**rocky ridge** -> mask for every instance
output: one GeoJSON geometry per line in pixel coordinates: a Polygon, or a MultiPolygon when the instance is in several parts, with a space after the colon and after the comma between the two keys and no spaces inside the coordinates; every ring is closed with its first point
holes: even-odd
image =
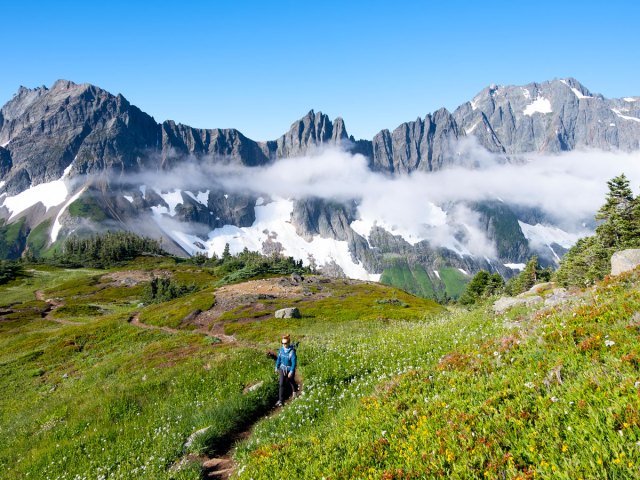
{"type": "MultiPolygon", "coordinates": [[[[490,86],[451,113],[444,108],[391,130],[382,130],[370,140],[357,140],[348,134],[344,121],[313,110],[296,122],[279,139],[256,142],[234,129],[197,129],[168,120],[160,123],[128,102],[121,94],[115,95],[92,85],[60,80],[50,88],[21,89],[0,110],[0,202],[31,187],[64,178],[71,192],[78,193],[100,213],[92,218],[74,219],[61,205],[51,208],[36,205],[15,218],[0,204],[0,218],[12,222],[25,218],[25,234],[45,220],[62,222],[62,233],[124,228],[155,236],[166,236],[168,249],[177,253],[198,251],[208,232],[224,226],[249,227],[256,221],[257,198],[250,194],[226,194],[213,186],[205,191],[178,191],[172,201],[160,192],[133,185],[123,188],[128,175],[148,171],[162,172],[180,168],[185,159],[202,164],[228,163],[246,167],[266,166],[283,158],[301,156],[324,145],[334,145],[367,157],[370,169],[393,177],[417,171],[431,172],[462,163],[473,167],[478,146],[505,162],[517,161],[520,155],[533,152],[554,153],[581,148],[631,151],[640,149],[640,97],[607,99],[570,78],[520,86],[490,86]],[[154,223],[139,222],[140,214],[152,212],[158,217],[189,226],[188,248],[154,223]]],[[[377,226],[366,239],[350,226],[357,216],[356,205],[311,198],[294,199],[290,222],[298,235],[308,241],[318,237],[347,243],[352,261],[371,273],[381,273],[393,258],[401,255],[412,264],[421,264],[436,284],[435,270],[446,265],[469,273],[485,267],[509,275],[502,263],[520,264],[532,253],[517,223],[525,216],[536,216],[503,204],[481,204],[469,206],[478,213],[488,238],[496,244],[499,262],[471,258],[421,242],[413,245],[377,226]]],[[[262,243],[263,251],[281,251],[277,232],[271,232],[268,241],[262,243]]]]}

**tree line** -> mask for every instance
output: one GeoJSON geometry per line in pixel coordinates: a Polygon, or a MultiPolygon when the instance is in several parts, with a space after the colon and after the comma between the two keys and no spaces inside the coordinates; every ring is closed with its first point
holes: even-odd
{"type": "Polygon", "coordinates": [[[102,268],[106,268],[134,258],[143,254],[154,254],[161,255],[166,254],[158,241],[147,237],[142,237],[130,232],[118,231],[92,235],[84,238],[75,236],[68,237],[63,244],[61,252],[55,252],[53,262],[73,266],[86,266],[102,268]]]}

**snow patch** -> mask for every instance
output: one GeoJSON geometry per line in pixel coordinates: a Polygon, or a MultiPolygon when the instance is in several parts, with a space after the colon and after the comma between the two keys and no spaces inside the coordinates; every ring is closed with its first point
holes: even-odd
{"type": "Polygon", "coordinates": [[[169,208],[159,206],[155,208],[161,208],[165,210],[163,213],[167,213],[171,216],[175,216],[175,210],[176,206],[183,203],[182,191],[178,189],[175,189],[166,193],[162,193],[160,190],[154,189],[159,196],[166,202],[169,208]]]}
{"type": "Polygon", "coordinates": [[[479,121],[475,123],[467,130],[465,130],[466,135],[467,134],[471,134],[477,127],[480,123],[480,121],[479,121]]]}
{"type": "Polygon", "coordinates": [[[617,116],[626,120],[632,120],[630,121],[640,122],[640,118],[624,115],[617,109],[611,109],[617,116]]]}
{"type": "Polygon", "coordinates": [[[143,200],[144,199],[146,199],[146,185],[142,185],[139,188],[140,191],[142,195],[143,200]]]}
{"type": "Polygon", "coordinates": [[[224,198],[227,199],[228,199],[229,195],[228,194],[224,194],[224,198]]]}
{"type": "Polygon", "coordinates": [[[439,272],[440,271],[434,270],[433,269],[433,273],[438,277],[436,278],[441,279],[439,272]]]}
{"type": "Polygon", "coordinates": [[[627,102],[634,102],[638,100],[637,98],[629,97],[625,97],[623,100],[627,102]]]}
{"type": "Polygon", "coordinates": [[[585,95],[577,89],[569,85],[567,81],[563,80],[559,80],[572,90],[572,91],[578,99],[588,98],[592,98],[594,97],[590,96],[585,95]]]}
{"type": "Polygon", "coordinates": [[[6,181],[2,180],[4,181],[0,181],[0,189],[3,188],[6,183],[6,181]]]}
{"type": "Polygon", "coordinates": [[[195,235],[190,234],[176,230],[171,230],[170,235],[173,240],[180,245],[183,249],[191,254],[198,253],[202,254],[207,252],[207,247],[203,245],[205,245],[205,241],[199,237],[195,235]]]}
{"type": "Polygon", "coordinates": [[[195,194],[189,191],[185,191],[184,193],[193,199],[197,202],[205,206],[208,206],[208,201],[210,189],[205,191],[199,191],[195,194]]]}
{"type": "Polygon", "coordinates": [[[522,88],[522,91],[523,95],[526,99],[530,99],[531,95],[528,89],[524,88],[522,88]]]}
{"type": "Polygon", "coordinates": [[[8,209],[11,213],[10,220],[20,213],[41,202],[47,210],[52,207],[59,205],[65,201],[69,192],[65,183],[64,179],[68,172],[66,169],[63,176],[58,180],[33,186],[14,196],[6,197],[2,205],[8,209]]]}
{"type": "Polygon", "coordinates": [[[522,263],[508,263],[506,264],[502,264],[506,267],[513,270],[517,270],[522,271],[525,267],[526,265],[522,263]]]}
{"type": "Polygon", "coordinates": [[[162,214],[167,212],[167,207],[152,207],[154,218],[160,227],[189,253],[204,252],[194,242],[199,242],[205,246],[205,250],[209,255],[222,253],[228,242],[231,254],[240,253],[245,247],[253,251],[262,251],[264,242],[279,243],[282,247],[282,254],[302,260],[308,266],[312,258],[318,267],[336,262],[348,277],[364,280],[379,281],[380,274],[369,274],[361,264],[354,261],[349,251],[347,242],[323,238],[316,236],[309,242],[298,235],[290,221],[294,203],[292,200],[277,198],[269,204],[255,206],[255,221],[251,227],[240,227],[225,225],[210,232],[206,241],[187,233],[175,230],[175,225],[173,221],[170,228],[162,214]]]}
{"type": "Polygon", "coordinates": [[[477,110],[478,106],[478,100],[479,99],[475,98],[471,100],[470,103],[472,110],[477,110]]]}
{"type": "Polygon", "coordinates": [[[614,127],[617,125],[614,123],[610,123],[609,125],[610,127],[614,127]]]}
{"type": "Polygon", "coordinates": [[[535,100],[524,109],[523,114],[530,116],[536,113],[541,113],[545,114],[548,113],[552,113],[551,102],[547,99],[540,96],[535,100]]]}
{"type": "Polygon", "coordinates": [[[255,206],[260,206],[264,205],[265,201],[263,197],[258,197],[256,200],[255,206]]]}
{"type": "Polygon", "coordinates": [[[575,233],[570,233],[556,227],[540,224],[532,225],[519,221],[520,227],[525,237],[529,242],[532,247],[545,248],[550,248],[556,257],[558,257],[550,246],[555,243],[567,249],[574,245],[580,238],[590,235],[591,232],[586,231],[575,233]]]}
{"type": "Polygon", "coordinates": [[[465,275],[467,275],[468,277],[469,273],[464,270],[465,269],[459,268],[458,269],[459,271],[465,275]]]}
{"type": "Polygon", "coordinates": [[[447,221],[447,213],[438,206],[429,202],[424,205],[424,222],[412,225],[401,225],[390,222],[383,218],[375,218],[371,216],[377,214],[370,208],[365,212],[359,209],[360,218],[352,222],[350,225],[353,230],[367,239],[371,231],[374,226],[380,227],[393,235],[402,237],[407,242],[414,245],[429,238],[429,235],[434,227],[440,227],[446,225],[447,221]]]}
{"type": "Polygon", "coordinates": [[[124,198],[131,203],[133,203],[133,198],[132,196],[124,195],[123,194],[123,198],[124,198]]]}
{"type": "Polygon", "coordinates": [[[64,205],[60,210],[56,216],[53,226],[51,230],[50,235],[51,242],[55,242],[57,239],[60,230],[62,226],[60,220],[60,218],[67,208],[71,204],[79,198],[86,189],[88,187],[85,187],[72,196],[64,205]]]}

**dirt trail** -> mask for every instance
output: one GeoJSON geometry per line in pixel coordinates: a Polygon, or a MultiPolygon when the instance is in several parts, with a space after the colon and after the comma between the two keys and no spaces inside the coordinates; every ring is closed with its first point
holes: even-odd
{"type": "MultiPolygon", "coordinates": [[[[188,332],[191,330],[177,329],[165,326],[158,326],[142,323],[139,318],[139,313],[135,312],[128,320],[128,323],[137,327],[150,330],[159,330],[171,334],[178,334],[188,332]]],[[[217,338],[220,340],[220,344],[227,343],[232,343],[236,342],[235,337],[222,334],[202,328],[190,331],[208,336],[217,338]]]]}
{"type": "Polygon", "coordinates": [[[151,325],[140,322],[138,313],[134,313],[128,320],[128,323],[135,326],[143,329],[164,331],[164,332],[172,334],[185,333],[182,331],[168,327],[164,326],[159,326],[151,325]]]}
{"type": "MultiPolygon", "coordinates": [[[[233,459],[234,452],[238,443],[250,437],[255,424],[260,420],[274,415],[282,410],[284,406],[278,407],[273,406],[266,411],[256,413],[254,417],[248,420],[246,424],[240,427],[240,431],[232,434],[225,438],[221,439],[217,448],[218,453],[214,456],[197,456],[193,455],[187,456],[187,460],[199,462],[202,466],[202,478],[209,479],[225,480],[229,479],[236,470],[237,466],[233,459]]],[[[296,371],[296,380],[299,386],[297,396],[302,389],[302,379],[296,371]]],[[[285,406],[295,398],[293,395],[285,402],[285,406]]]]}
{"type": "Polygon", "coordinates": [[[35,296],[37,300],[46,302],[49,306],[42,313],[44,319],[65,325],[83,325],[79,322],[75,322],[64,319],[54,318],[51,313],[65,304],[61,300],[53,298],[46,299],[43,291],[39,290],[35,292],[35,296]]]}

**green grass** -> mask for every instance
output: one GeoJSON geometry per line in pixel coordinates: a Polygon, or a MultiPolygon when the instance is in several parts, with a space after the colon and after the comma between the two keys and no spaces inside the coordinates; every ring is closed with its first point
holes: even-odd
{"type": "MultiPolygon", "coordinates": [[[[0,287],[0,392],[0,470],[6,479],[100,477],[108,478],[201,479],[197,461],[174,467],[188,454],[217,453],[239,431],[263,416],[236,452],[239,478],[272,479],[285,470],[290,478],[375,479],[408,478],[561,478],[637,478],[640,474],[640,319],[640,272],[604,282],[573,305],[537,313],[520,306],[497,318],[485,305],[470,311],[452,308],[446,311],[432,302],[380,284],[335,280],[307,284],[312,294],[289,300],[265,298],[225,313],[226,333],[235,335],[237,343],[219,344],[212,338],[184,330],[174,334],[138,328],[126,321],[137,310],[145,323],[179,328],[181,320],[196,308],[207,309],[215,299],[214,287],[162,304],[139,307],[143,284],[130,287],[114,285],[100,271],[27,267],[31,276],[0,287]],[[297,346],[304,393],[273,415],[268,415],[277,395],[272,361],[263,352],[276,347],[280,334],[290,332],[297,346]],[[82,324],[63,325],[41,318],[45,303],[34,299],[34,290],[46,290],[47,298],[59,299],[65,304],[53,314],[82,324]],[[298,306],[301,319],[273,319],[273,311],[284,306],[298,306]],[[194,431],[209,427],[187,450],[183,444],[194,431]],[[255,392],[243,393],[245,387],[264,382],[255,392]]],[[[205,286],[211,273],[164,259],[138,259],[127,268],[169,270],[172,276],[200,278],[205,286]]]]}
{"type": "Polygon", "coordinates": [[[191,313],[197,310],[204,311],[209,309],[215,304],[215,297],[212,289],[208,289],[203,291],[198,292],[163,303],[150,305],[142,310],[139,317],[142,322],[146,324],[158,326],[165,326],[175,328],[180,326],[183,319],[191,313]]]}
{"type": "Polygon", "coordinates": [[[329,284],[320,284],[317,293],[321,294],[320,298],[312,297],[303,297],[294,301],[278,299],[261,301],[263,308],[239,307],[224,314],[220,319],[229,322],[225,326],[225,334],[235,335],[239,338],[251,341],[268,342],[281,333],[289,332],[297,336],[306,336],[315,330],[326,331],[343,324],[348,324],[357,329],[359,324],[365,327],[387,323],[391,320],[421,320],[427,315],[442,311],[442,307],[432,301],[406,293],[390,287],[373,283],[351,283],[337,280],[329,284]],[[273,314],[276,310],[288,306],[295,306],[300,310],[302,319],[274,319],[273,314]],[[383,302],[391,298],[399,302],[383,302]],[[259,320],[249,321],[258,316],[259,320]]]}
{"type": "Polygon", "coordinates": [[[38,257],[42,255],[45,251],[49,241],[49,231],[51,224],[51,220],[46,220],[38,225],[30,231],[26,241],[28,249],[34,256],[38,257]]]}
{"type": "Polygon", "coordinates": [[[86,218],[96,222],[99,222],[106,219],[107,217],[102,207],[97,202],[94,197],[85,195],[75,201],[68,206],[68,211],[71,216],[76,217],[86,218]]]}
{"type": "Polygon", "coordinates": [[[337,329],[323,337],[324,346],[304,343],[299,350],[301,358],[312,357],[304,372],[314,380],[305,384],[305,394],[278,417],[259,422],[251,439],[242,445],[237,455],[245,478],[266,479],[279,470],[296,478],[359,478],[549,478],[637,478],[640,474],[640,382],[640,323],[634,313],[640,309],[639,272],[619,280],[606,282],[574,307],[537,313],[518,309],[499,319],[482,309],[458,313],[423,323],[395,323],[390,329],[382,325],[357,335],[337,329]]]}
{"type": "Polygon", "coordinates": [[[402,289],[406,291],[425,298],[429,298],[433,299],[444,298],[445,294],[449,298],[457,299],[464,291],[469,278],[457,269],[449,267],[444,267],[438,271],[439,277],[434,283],[421,265],[417,264],[410,265],[404,260],[395,260],[392,266],[385,268],[381,276],[380,282],[387,285],[402,289]]]}
{"type": "Polygon", "coordinates": [[[399,288],[411,293],[427,298],[436,298],[436,293],[433,283],[424,269],[421,265],[415,264],[411,266],[404,260],[395,260],[392,266],[384,269],[380,279],[381,283],[399,288]]]}
{"type": "Polygon", "coordinates": [[[466,285],[470,279],[470,277],[464,274],[457,269],[449,267],[445,267],[439,271],[441,279],[445,286],[445,291],[450,298],[458,298],[464,292],[466,285]]]}
{"type": "Polygon", "coordinates": [[[3,300],[10,291],[12,313],[0,317],[0,431],[0,466],[3,478],[73,478],[87,474],[117,478],[199,478],[200,466],[192,462],[173,472],[170,467],[188,453],[213,452],[246,423],[273,405],[276,388],[272,373],[273,364],[261,350],[239,346],[217,346],[210,338],[187,332],[170,335],[163,332],[145,330],[129,325],[126,319],[137,306],[123,301],[111,303],[110,298],[141,288],[106,286],[104,279],[93,270],[72,271],[48,267],[31,270],[31,278],[0,288],[3,300]],[[52,314],[56,317],[84,321],[83,325],[62,325],[40,318],[46,303],[34,300],[34,291],[46,286],[46,295],[66,303],[52,314]],[[182,446],[193,431],[209,426],[208,432],[187,451],[182,446]],[[264,381],[264,387],[244,395],[243,388],[264,381]],[[105,304],[111,313],[96,305],[105,304]]]}
{"type": "Polygon", "coordinates": [[[27,229],[25,225],[25,219],[23,218],[13,223],[5,224],[4,220],[0,220],[0,247],[0,259],[14,259],[19,258],[24,247],[27,235],[27,229]]]}

